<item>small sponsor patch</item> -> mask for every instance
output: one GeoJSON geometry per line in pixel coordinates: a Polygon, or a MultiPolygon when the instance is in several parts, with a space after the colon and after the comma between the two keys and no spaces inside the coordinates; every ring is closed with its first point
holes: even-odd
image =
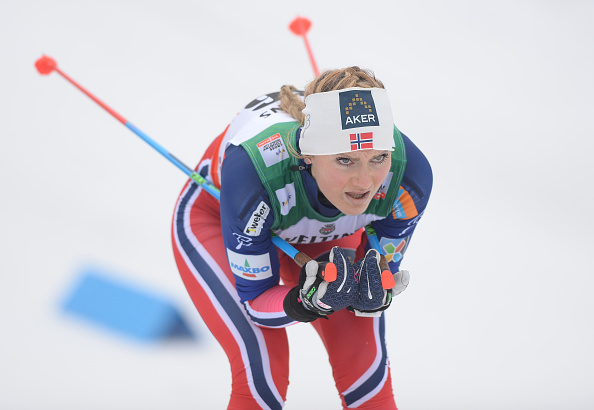
{"type": "Polygon", "coordinates": [[[266,218],[269,214],[270,208],[264,201],[261,201],[256,210],[252,214],[243,232],[249,236],[256,236],[260,235],[262,229],[266,218]]]}
{"type": "Polygon", "coordinates": [[[378,126],[380,125],[373,97],[370,90],[354,90],[339,92],[339,98],[342,126],[342,130],[361,127],[378,126]]]}
{"type": "Polygon", "coordinates": [[[328,235],[332,233],[335,229],[336,227],[334,223],[330,223],[326,224],[319,230],[320,234],[324,235],[328,235]]]}
{"type": "Polygon", "coordinates": [[[281,215],[287,215],[292,207],[296,206],[295,192],[295,188],[294,183],[289,183],[283,188],[276,190],[276,195],[280,203],[281,207],[281,215]]]}
{"type": "Polygon", "coordinates": [[[286,146],[279,133],[276,134],[265,139],[257,144],[257,146],[264,161],[267,167],[269,167],[280,162],[285,159],[289,158],[286,146]]]}
{"type": "Polygon", "coordinates": [[[380,199],[384,199],[387,193],[388,189],[390,185],[393,174],[392,172],[389,172],[387,176],[380,186],[380,187],[374,196],[373,199],[379,200],[380,199]]]}
{"type": "Polygon", "coordinates": [[[227,253],[229,264],[234,275],[249,280],[258,280],[265,279],[272,276],[272,272],[269,254],[268,253],[260,255],[244,255],[236,253],[229,249],[227,249],[227,253]]]}

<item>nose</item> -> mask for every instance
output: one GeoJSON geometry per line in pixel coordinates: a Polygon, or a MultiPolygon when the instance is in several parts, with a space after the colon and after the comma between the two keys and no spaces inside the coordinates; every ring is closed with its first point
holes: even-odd
{"type": "Polygon", "coordinates": [[[360,169],[357,169],[351,181],[354,187],[362,190],[366,190],[370,188],[373,184],[373,172],[367,167],[360,167],[360,169]]]}

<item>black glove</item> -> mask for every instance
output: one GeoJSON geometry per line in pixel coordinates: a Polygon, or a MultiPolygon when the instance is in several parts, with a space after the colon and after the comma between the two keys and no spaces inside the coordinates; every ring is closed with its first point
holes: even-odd
{"type": "Polygon", "coordinates": [[[380,316],[382,312],[390,306],[393,297],[402,292],[407,287],[410,277],[408,271],[400,271],[395,274],[388,270],[382,270],[380,266],[380,253],[374,249],[370,249],[366,254],[364,258],[354,264],[355,274],[358,279],[359,285],[358,295],[355,301],[349,308],[358,316],[369,316],[373,317],[380,316]]]}
{"type": "Polygon", "coordinates": [[[309,322],[321,317],[326,318],[327,315],[353,304],[355,300],[357,288],[352,264],[339,247],[333,247],[329,255],[329,261],[319,262],[312,260],[302,267],[299,279],[299,285],[290,290],[284,300],[283,307],[288,316],[295,320],[303,322],[309,322]]]}

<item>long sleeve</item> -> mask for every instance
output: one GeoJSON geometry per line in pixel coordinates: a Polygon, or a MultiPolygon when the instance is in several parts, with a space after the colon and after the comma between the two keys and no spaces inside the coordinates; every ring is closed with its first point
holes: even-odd
{"type": "Polygon", "coordinates": [[[433,178],[431,167],[427,159],[421,151],[414,145],[410,139],[403,134],[407,155],[407,164],[403,179],[391,214],[386,218],[372,223],[380,241],[380,245],[385,253],[392,271],[398,271],[404,254],[410,242],[413,233],[426,208],[432,190],[433,178]]]}

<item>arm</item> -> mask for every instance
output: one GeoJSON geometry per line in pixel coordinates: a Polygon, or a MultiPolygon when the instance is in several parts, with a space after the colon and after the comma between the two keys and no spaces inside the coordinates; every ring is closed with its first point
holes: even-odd
{"type": "Polygon", "coordinates": [[[409,138],[403,135],[407,156],[407,167],[391,214],[384,219],[371,223],[378,237],[382,251],[385,254],[392,272],[398,272],[403,257],[414,231],[426,208],[431,193],[433,181],[432,171],[429,162],[423,154],[412,142],[409,138]]]}
{"type": "Polygon", "coordinates": [[[351,264],[339,248],[333,248],[328,261],[308,261],[301,269],[298,286],[291,288],[279,285],[279,260],[276,247],[272,244],[270,227],[273,223],[273,213],[268,195],[259,178],[248,155],[242,147],[232,146],[227,149],[222,171],[221,192],[221,222],[223,237],[230,268],[235,277],[235,287],[248,314],[256,325],[264,327],[284,327],[297,321],[306,322],[322,318],[349,305],[356,292],[350,292],[355,283],[351,264]]]}
{"type": "MultiPolygon", "coordinates": [[[[380,273],[384,270],[380,256],[375,250],[370,250],[370,244],[364,240],[364,245],[361,250],[365,250],[365,256],[355,263],[355,270],[360,282],[359,297],[351,308],[360,316],[377,316],[390,305],[392,297],[403,291],[408,284],[409,276],[407,271],[400,271],[400,265],[413,233],[426,208],[432,187],[432,175],[431,168],[426,158],[408,138],[403,135],[407,153],[407,168],[391,213],[385,218],[372,223],[372,227],[377,235],[381,251],[384,254],[395,282],[383,281],[379,283],[380,273]]],[[[386,274],[390,277],[389,272],[383,272],[382,280],[386,274]]]]}
{"type": "Polygon", "coordinates": [[[277,249],[272,242],[269,228],[273,222],[273,214],[268,195],[259,178],[246,152],[239,146],[230,146],[226,152],[222,170],[221,185],[221,222],[223,237],[229,263],[235,278],[236,290],[248,314],[255,324],[265,327],[284,327],[296,322],[283,311],[283,301],[290,288],[279,284],[279,261],[277,249]]]}

